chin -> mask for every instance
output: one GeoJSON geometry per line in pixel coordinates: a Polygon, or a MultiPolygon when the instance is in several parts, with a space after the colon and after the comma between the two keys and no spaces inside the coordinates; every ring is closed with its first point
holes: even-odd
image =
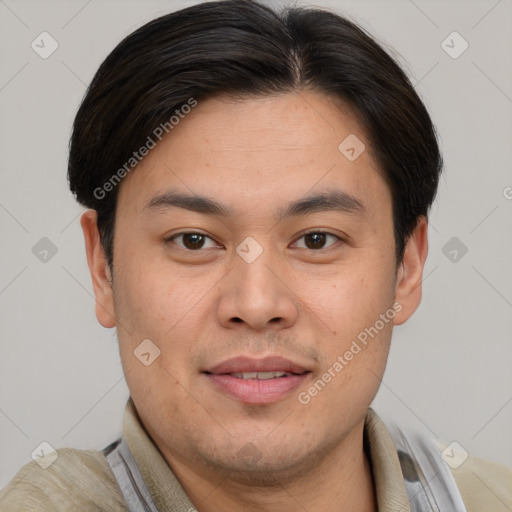
{"type": "Polygon", "coordinates": [[[295,480],[310,473],[312,467],[330,452],[330,448],[308,448],[295,439],[294,446],[268,446],[262,447],[261,442],[258,446],[250,441],[243,444],[241,448],[237,448],[234,457],[232,449],[226,450],[217,450],[201,456],[201,461],[214,470],[229,473],[229,479],[241,484],[271,487],[278,486],[295,480]]]}

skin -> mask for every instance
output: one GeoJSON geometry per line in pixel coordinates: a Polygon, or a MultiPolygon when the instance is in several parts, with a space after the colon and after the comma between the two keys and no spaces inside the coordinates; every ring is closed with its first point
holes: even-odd
{"type": "Polygon", "coordinates": [[[81,221],[96,300],[96,316],[103,326],[117,328],[121,358],[128,386],[143,424],[200,512],[273,510],[376,511],[372,474],[363,445],[364,416],[377,391],[386,366],[393,326],[405,322],[420,304],[422,271],[427,254],[427,221],[421,217],[398,266],[395,259],[391,194],[375,162],[366,135],[349,107],[337,107],[332,100],[310,90],[276,96],[236,100],[219,98],[202,101],[120,184],[115,227],[113,276],[109,270],[99,240],[94,209],[84,212],[81,221]],[[232,356],[249,355],[258,358],[275,353],[293,359],[312,371],[298,390],[272,404],[245,404],[218,391],[201,371],[232,356]],[[308,404],[301,404],[297,393],[307,390],[349,348],[356,336],[395,304],[398,300],[402,310],[308,404]],[[310,193],[335,189],[351,195],[365,207],[363,212],[322,211],[275,221],[275,210],[310,193]],[[235,211],[233,216],[223,217],[174,208],[152,211],[144,208],[149,200],[170,188],[212,198],[235,211]],[[337,148],[350,133],[364,142],[367,150],[351,163],[337,148]],[[160,357],[146,367],[133,354],[137,346],[147,337],[161,349],[160,357]],[[236,248],[248,235],[254,238],[264,251],[250,264],[236,253],[236,248]],[[190,249],[185,236],[166,241],[170,236],[193,231],[205,234],[203,249],[190,249]],[[303,234],[310,229],[335,235],[316,246],[303,234]],[[250,442],[260,458],[251,464],[236,454],[250,442]]]}

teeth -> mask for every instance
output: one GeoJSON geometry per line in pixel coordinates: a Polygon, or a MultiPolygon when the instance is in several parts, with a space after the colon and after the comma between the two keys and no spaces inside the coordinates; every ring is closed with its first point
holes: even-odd
{"type": "Polygon", "coordinates": [[[250,379],[266,380],[279,377],[292,375],[292,373],[280,371],[272,371],[268,372],[243,372],[231,373],[232,377],[240,378],[245,380],[250,379]]]}

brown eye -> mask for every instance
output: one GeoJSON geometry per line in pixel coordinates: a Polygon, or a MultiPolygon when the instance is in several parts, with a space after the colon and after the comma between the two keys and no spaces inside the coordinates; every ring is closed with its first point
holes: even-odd
{"type": "Polygon", "coordinates": [[[323,248],[326,238],[326,234],[324,233],[312,233],[305,236],[306,244],[307,247],[311,249],[318,249],[323,248]]]}
{"type": "Polygon", "coordinates": [[[337,236],[329,233],[318,231],[314,231],[304,234],[300,239],[305,239],[305,248],[313,250],[317,250],[322,249],[329,247],[338,240],[342,240],[337,236]],[[326,246],[325,244],[329,237],[335,239],[334,242],[326,246]]]}
{"type": "MultiPolygon", "coordinates": [[[[214,241],[206,235],[199,233],[189,232],[191,233],[182,233],[175,235],[168,240],[177,244],[178,246],[188,250],[194,251],[199,250],[205,248],[205,244],[206,240],[214,241]],[[181,244],[175,241],[181,238],[181,244]]],[[[215,246],[215,244],[212,245],[215,246]]]]}

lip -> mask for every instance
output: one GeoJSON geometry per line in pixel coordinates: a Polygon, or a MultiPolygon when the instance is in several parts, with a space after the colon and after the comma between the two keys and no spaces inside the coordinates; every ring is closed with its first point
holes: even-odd
{"type": "Polygon", "coordinates": [[[306,373],[299,375],[295,375],[264,380],[252,379],[246,380],[226,374],[206,374],[210,382],[219,390],[230,397],[247,404],[267,404],[279,401],[287,396],[299,387],[310,374],[306,373]]]}
{"type": "Polygon", "coordinates": [[[298,363],[279,356],[272,356],[259,359],[244,356],[240,356],[222,362],[203,372],[215,389],[230,397],[247,404],[269,404],[283,399],[299,387],[311,374],[310,370],[298,363]],[[229,373],[252,372],[270,372],[277,371],[293,373],[293,375],[286,376],[263,380],[255,379],[245,379],[234,377],[229,373]]]}
{"type": "Polygon", "coordinates": [[[259,372],[280,371],[301,374],[310,370],[309,369],[295,362],[280,356],[270,356],[259,359],[246,356],[239,356],[231,358],[216,365],[206,370],[207,373],[218,375],[222,374],[242,372],[259,372]]]}

